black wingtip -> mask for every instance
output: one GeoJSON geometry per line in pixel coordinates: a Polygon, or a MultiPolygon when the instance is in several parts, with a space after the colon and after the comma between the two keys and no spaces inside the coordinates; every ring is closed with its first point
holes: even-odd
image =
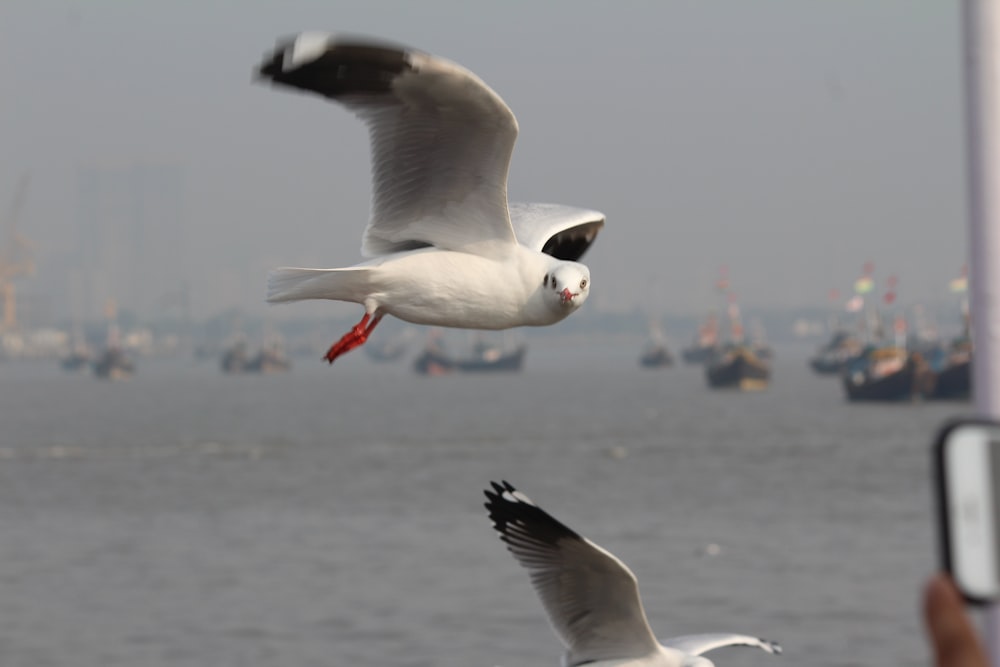
{"type": "Polygon", "coordinates": [[[505,480],[499,482],[493,481],[489,483],[493,490],[485,489],[484,494],[488,500],[484,505],[493,524],[494,529],[503,534],[505,530],[506,525],[510,519],[509,512],[504,512],[502,506],[512,503],[502,497],[506,493],[511,493],[516,491],[515,487],[505,480]]]}
{"type": "Polygon", "coordinates": [[[294,47],[298,36],[286,36],[276,40],[274,47],[265,53],[260,64],[253,70],[253,80],[258,81],[264,80],[273,81],[280,77],[286,56],[294,47]]]}
{"type": "Polygon", "coordinates": [[[492,488],[492,492],[489,488],[484,490],[484,494],[488,501],[484,503],[484,507],[490,512],[491,516],[494,505],[500,501],[500,497],[506,488],[510,486],[506,481],[503,481],[503,485],[495,481],[491,480],[489,483],[492,488]]]}
{"type": "Polygon", "coordinates": [[[316,35],[303,35],[279,40],[274,50],[268,53],[255,71],[255,79],[312,92],[331,98],[352,94],[376,94],[388,91],[396,77],[411,67],[408,49],[371,39],[330,36],[322,43],[312,43],[306,50],[308,55],[293,62],[295,50],[300,39],[317,39],[316,35]]]}
{"type": "Polygon", "coordinates": [[[513,492],[517,490],[506,480],[501,480],[501,482],[491,481],[489,483],[494,491],[492,492],[488,489],[484,490],[484,493],[489,500],[498,500],[501,495],[505,492],[513,492]]]}
{"type": "Polygon", "coordinates": [[[280,72],[283,52],[276,52],[266,59],[253,71],[252,81],[268,81],[273,80],[276,75],[280,72]]]}
{"type": "Polygon", "coordinates": [[[522,540],[522,537],[512,537],[511,526],[519,533],[527,531],[532,533],[532,539],[543,542],[552,543],[568,538],[580,538],[577,533],[563,524],[543,510],[506,480],[500,482],[490,481],[492,491],[487,488],[484,492],[488,500],[484,505],[496,531],[500,533],[501,539],[509,544],[522,540]]]}

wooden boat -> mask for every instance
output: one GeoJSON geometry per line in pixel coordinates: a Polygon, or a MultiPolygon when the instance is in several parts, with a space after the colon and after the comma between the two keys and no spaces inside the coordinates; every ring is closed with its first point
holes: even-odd
{"type": "Polygon", "coordinates": [[[113,306],[109,306],[109,323],[105,346],[102,352],[94,359],[92,368],[96,377],[109,380],[128,379],[135,371],[135,364],[126,354],[121,343],[121,337],[118,325],[114,321],[114,311],[113,306]]]}
{"type": "Polygon", "coordinates": [[[93,372],[97,378],[115,380],[128,378],[132,376],[135,370],[135,366],[122,349],[118,347],[107,347],[96,359],[93,364],[93,372]]]}
{"type": "Polygon", "coordinates": [[[639,359],[640,366],[644,368],[660,368],[672,366],[674,363],[674,357],[667,344],[666,338],[659,324],[651,321],[649,329],[649,334],[639,359]]]}
{"type": "Polygon", "coordinates": [[[962,295],[960,306],[961,308],[962,333],[952,341],[936,371],[936,380],[934,388],[929,397],[935,400],[967,400],[971,398],[972,390],[972,366],[973,350],[971,336],[971,324],[968,300],[966,295],[967,289],[967,279],[964,266],[961,277],[950,282],[949,286],[952,291],[962,295]]]}
{"type": "Polygon", "coordinates": [[[707,363],[720,352],[719,331],[718,319],[714,313],[709,315],[698,331],[690,345],[682,350],[682,357],[687,364],[695,365],[707,363]]]}
{"type": "Polygon", "coordinates": [[[456,372],[476,373],[505,372],[517,372],[522,368],[528,345],[523,343],[510,347],[490,343],[481,338],[476,339],[469,354],[464,356],[455,356],[447,353],[441,343],[440,333],[432,333],[423,351],[414,361],[414,370],[420,375],[441,375],[456,372]]]}
{"type": "Polygon", "coordinates": [[[871,401],[888,402],[913,401],[930,394],[934,387],[935,375],[922,355],[894,345],[888,345],[880,347],[869,347],[860,355],[852,360],[845,366],[842,378],[847,399],[853,402],[871,401]]]}
{"type": "Polygon", "coordinates": [[[971,397],[972,381],[972,347],[971,342],[967,337],[954,342],[946,354],[943,361],[935,371],[935,379],[933,389],[926,398],[933,400],[967,400],[971,397]]]}
{"type": "Polygon", "coordinates": [[[674,363],[674,358],[672,354],[665,344],[658,344],[654,343],[647,346],[643,351],[638,362],[642,368],[659,368],[672,366],[674,363]]]}
{"type": "Polygon", "coordinates": [[[281,346],[277,344],[273,344],[267,346],[260,350],[256,356],[249,361],[245,368],[245,372],[267,374],[285,372],[291,369],[291,361],[285,354],[281,346]]]}
{"type": "Polygon", "coordinates": [[[220,363],[221,370],[227,374],[257,373],[268,374],[288,371],[291,367],[291,361],[284,352],[282,345],[278,342],[273,342],[267,345],[254,355],[250,356],[247,342],[240,338],[230,345],[223,354],[220,363]]]}
{"type": "Polygon", "coordinates": [[[835,332],[830,340],[818,350],[816,354],[809,361],[810,366],[815,373],[822,375],[839,375],[849,361],[863,352],[864,347],[859,339],[846,331],[840,330],[835,332]]]}
{"type": "Polygon", "coordinates": [[[708,384],[711,388],[726,389],[736,389],[742,391],[755,391],[764,389],[768,386],[771,375],[771,370],[768,364],[757,356],[749,346],[741,344],[733,344],[725,348],[706,365],[706,376],[708,384]]]}
{"type": "Polygon", "coordinates": [[[741,319],[740,309],[732,292],[728,292],[727,318],[729,325],[728,342],[706,363],[706,376],[709,387],[716,389],[734,389],[742,391],[758,391],[767,388],[771,375],[771,365],[756,352],[763,335],[755,336],[756,341],[747,342],[741,319]]]}

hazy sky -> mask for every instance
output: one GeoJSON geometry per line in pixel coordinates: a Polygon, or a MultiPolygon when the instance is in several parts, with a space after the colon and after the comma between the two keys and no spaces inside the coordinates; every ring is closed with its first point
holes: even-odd
{"type": "MultiPolygon", "coordinates": [[[[846,291],[866,260],[875,261],[877,277],[898,274],[901,302],[944,299],[966,256],[958,3],[903,0],[744,0],[637,2],[357,2],[300,0],[244,1],[2,0],[0,14],[0,211],[5,210],[19,173],[29,170],[32,180],[21,229],[38,243],[38,274],[23,291],[66,309],[70,267],[77,265],[80,170],[146,163],[174,165],[182,175],[182,241],[152,261],[164,293],[188,280],[196,316],[231,306],[262,313],[266,269],[280,265],[331,267],[356,263],[370,199],[367,137],[361,122],[332,103],[251,83],[251,71],[279,36],[310,29],[372,34],[456,60],[483,77],[513,108],[521,128],[510,174],[509,196],[515,200],[552,201],[605,211],[608,225],[586,259],[593,273],[590,307],[609,310],[642,306],[658,312],[693,313],[714,304],[711,283],[724,264],[744,307],[823,304],[831,286],[846,291]]],[[[324,305],[281,307],[288,316],[332,311],[324,305]]]]}

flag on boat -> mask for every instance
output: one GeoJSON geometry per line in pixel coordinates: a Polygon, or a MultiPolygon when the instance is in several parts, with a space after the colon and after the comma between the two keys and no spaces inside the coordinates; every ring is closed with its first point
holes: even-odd
{"type": "Polygon", "coordinates": [[[874,287],[874,280],[869,276],[865,275],[855,281],[854,287],[856,294],[865,294],[871,291],[874,287]]]}

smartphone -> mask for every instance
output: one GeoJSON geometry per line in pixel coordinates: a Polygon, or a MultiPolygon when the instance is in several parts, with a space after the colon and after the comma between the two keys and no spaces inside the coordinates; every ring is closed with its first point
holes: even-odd
{"type": "Polygon", "coordinates": [[[939,432],[934,450],[939,530],[943,567],[951,576],[967,601],[978,604],[1000,601],[1000,423],[976,419],[963,419],[947,423],[939,432]]]}

